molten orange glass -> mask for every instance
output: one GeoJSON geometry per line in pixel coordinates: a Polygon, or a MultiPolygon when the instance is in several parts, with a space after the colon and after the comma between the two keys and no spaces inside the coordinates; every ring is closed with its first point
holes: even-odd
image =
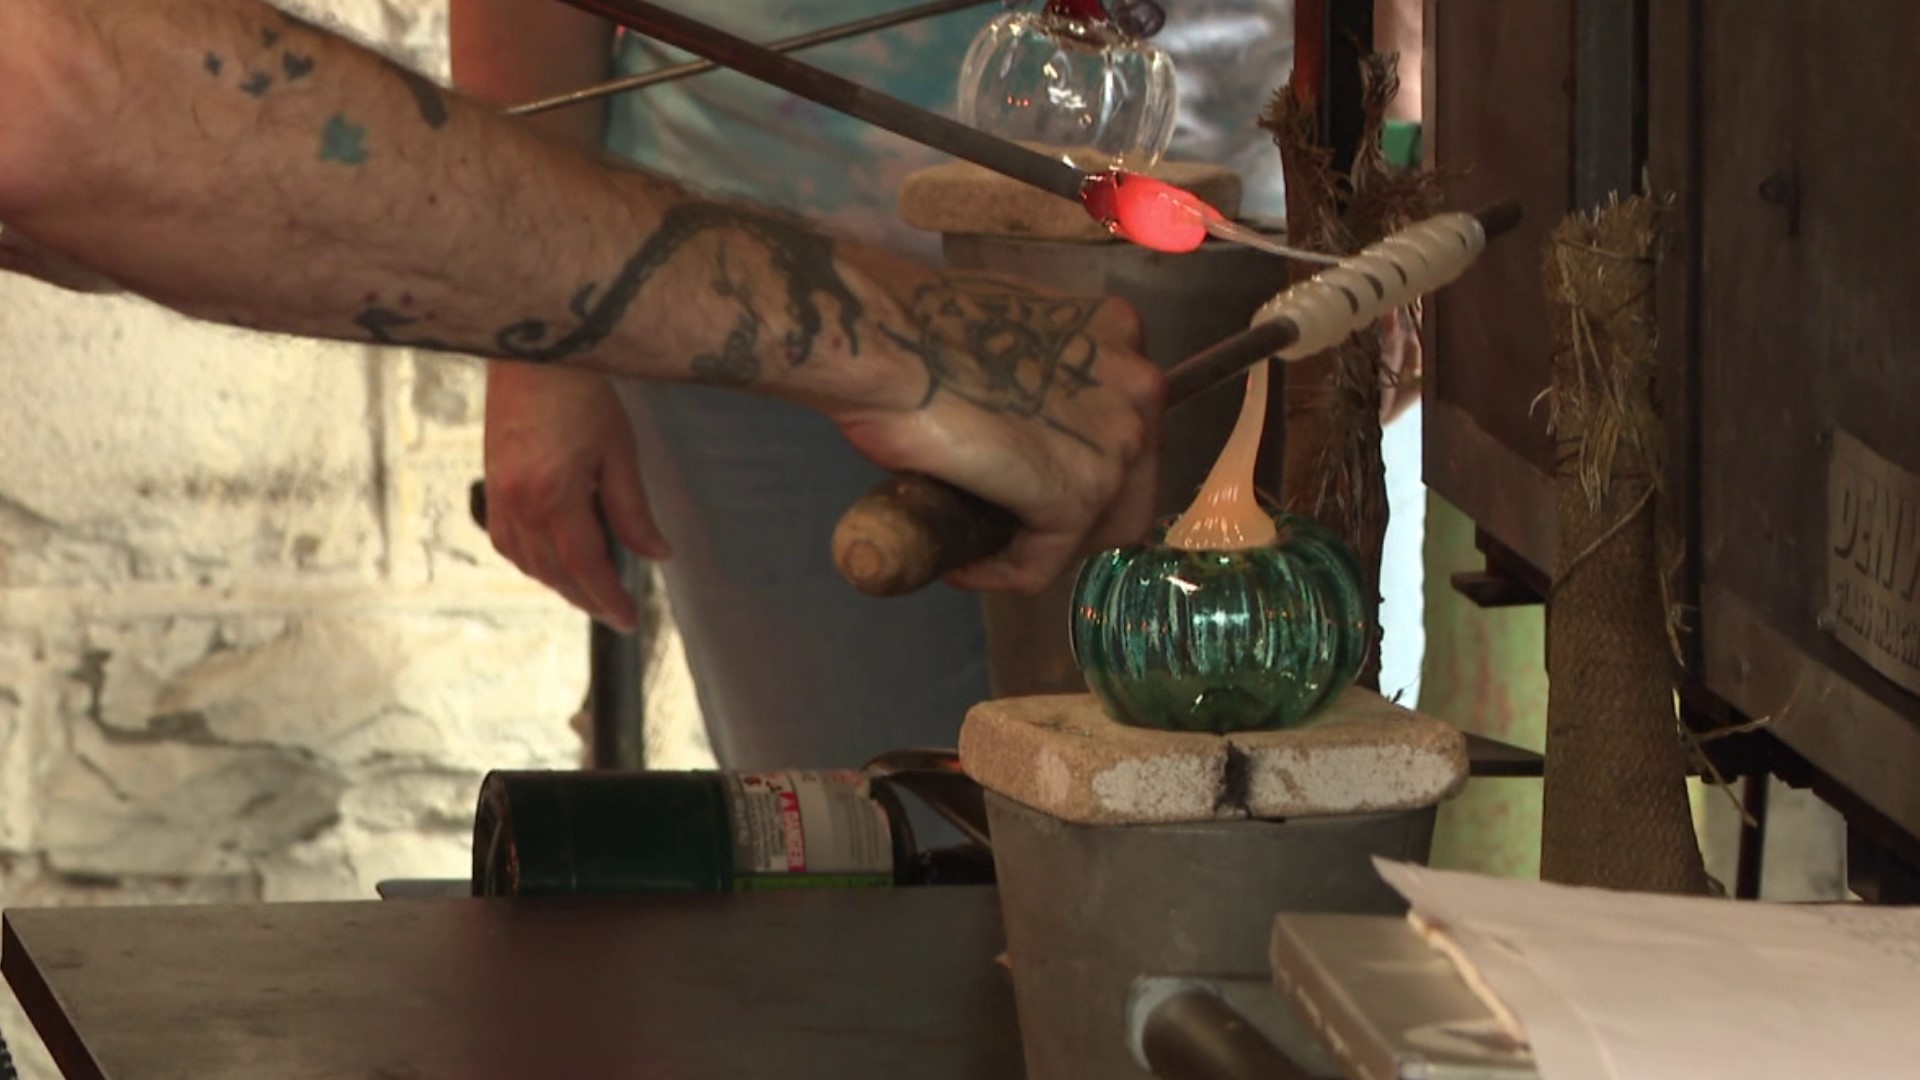
{"type": "Polygon", "coordinates": [[[1119,170],[1111,170],[1092,176],[1081,192],[1081,200],[1088,213],[1118,237],[1155,251],[1183,254],[1199,248],[1208,235],[1207,222],[1223,220],[1222,214],[1192,193],[1151,177],[1119,170]]]}
{"type": "Polygon", "coordinates": [[[1268,393],[1268,362],[1263,362],[1250,369],[1242,411],[1227,442],[1196,499],[1168,531],[1165,542],[1170,547],[1187,550],[1241,551],[1272,546],[1279,540],[1278,528],[1271,514],[1261,506],[1255,487],[1255,469],[1263,431],[1268,393]]]}
{"type": "MultiPolygon", "coordinates": [[[[1165,543],[1178,549],[1236,551],[1272,546],[1278,539],[1278,528],[1255,494],[1254,476],[1266,410],[1269,365],[1263,362],[1250,369],[1243,408],[1227,443],[1194,502],[1169,530],[1165,543]]],[[[1116,169],[1093,176],[1081,193],[1087,211],[1118,237],[1153,250],[1174,253],[1192,252],[1204,242],[1211,228],[1225,224],[1224,215],[1191,193],[1153,178],[1116,169]]]]}

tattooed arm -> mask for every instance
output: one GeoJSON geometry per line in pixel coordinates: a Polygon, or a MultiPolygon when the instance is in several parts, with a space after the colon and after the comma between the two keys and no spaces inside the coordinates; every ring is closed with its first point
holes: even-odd
{"type": "Polygon", "coordinates": [[[120,292],[118,285],[60,255],[32,242],[17,231],[8,231],[0,224],[0,271],[33,278],[72,292],[107,294],[120,292]]]}
{"type": "MultiPolygon", "coordinates": [[[[627,631],[638,624],[637,606],[605,541],[607,526],[627,549],[652,560],[667,557],[669,549],[651,511],[628,418],[610,381],[597,373],[492,360],[487,366],[483,461],[489,539],[505,558],[603,623],[627,631]]],[[[614,33],[610,23],[552,0],[451,0],[448,7],[453,77],[460,89],[484,101],[507,104],[547,97],[606,79],[610,75],[614,33]]],[[[608,115],[604,98],[593,102],[530,116],[522,121],[562,143],[593,152],[602,145],[608,115]]]]}
{"type": "Polygon", "coordinates": [[[1152,478],[1141,468],[1157,411],[1158,375],[1130,347],[1138,333],[1128,313],[981,280],[953,281],[930,268],[829,239],[788,220],[687,196],[667,183],[555,145],[359,48],[253,0],[5,0],[0,22],[0,222],[135,291],[189,314],[263,329],[595,368],[647,378],[704,380],[787,398],[826,412],[861,450],[886,467],[926,470],[1010,507],[1031,526],[1006,559],[968,569],[960,585],[1038,588],[1104,520],[1108,538],[1128,538],[1146,523],[1152,478]]]}

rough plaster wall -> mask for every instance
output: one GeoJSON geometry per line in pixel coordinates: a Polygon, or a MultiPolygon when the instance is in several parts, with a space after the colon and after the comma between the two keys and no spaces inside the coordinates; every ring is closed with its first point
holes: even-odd
{"type": "MultiPolygon", "coordinates": [[[[196,326],[134,300],[73,298],[30,282],[0,280],[0,702],[0,906],[369,898],[382,877],[465,875],[473,798],[488,767],[570,767],[581,747],[569,724],[586,687],[585,621],[500,561],[466,514],[466,486],[478,471],[482,378],[470,362],[289,341],[196,326]]],[[[428,71],[444,67],[442,0],[310,0],[307,13],[347,25],[428,71]]],[[[0,1024],[30,1078],[55,1075],[1,986],[0,1024]]],[[[669,655],[656,665],[685,698],[684,677],[669,655]]],[[[699,765],[698,747],[679,746],[675,764],[699,765]]],[[[698,724],[677,700],[679,724],[698,724]]]]}

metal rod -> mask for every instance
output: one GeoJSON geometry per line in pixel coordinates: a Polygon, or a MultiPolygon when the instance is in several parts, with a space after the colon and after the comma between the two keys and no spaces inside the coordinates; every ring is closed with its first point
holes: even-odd
{"type": "MultiPolygon", "coordinates": [[[[1169,410],[1179,406],[1294,343],[1300,331],[1291,320],[1283,316],[1264,321],[1225,339],[1177,364],[1166,373],[1164,403],[1169,410]]],[[[1488,242],[1513,228],[1522,220],[1519,203],[1504,202],[1475,213],[1488,242]]]]}
{"type": "Polygon", "coordinates": [[[1165,400],[1167,408],[1172,409],[1198,397],[1201,393],[1244,371],[1295,342],[1300,332],[1290,319],[1278,317],[1261,322],[1224,340],[1182,361],[1167,372],[1165,383],[1165,400]]]}
{"type": "Polygon", "coordinates": [[[1068,164],[819,69],[643,0],[562,0],[569,5],[794,94],[1033,187],[1076,201],[1088,180],[1087,174],[1068,164]]]}
{"type": "MultiPolygon", "coordinates": [[[[992,3],[999,0],[935,0],[935,1],[828,27],[776,41],[765,46],[769,50],[782,53],[800,50],[992,3]]],[[[715,70],[721,65],[709,60],[696,60],[599,83],[563,94],[524,103],[504,110],[505,114],[515,116],[530,115],[565,107],[624,92],[638,90],[715,70]]]]}
{"type": "Polygon", "coordinates": [[[1196,989],[1180,993],[1163,1002],[1145,1021],[1141,1048],[1154,1076],[1168,1080],[1307,1080],[1306,1073],[1229,1004],[1214,993],[1196,989]]]}
{"type": "Polygon", "coordinates": [[[1748,775],[1744,781],[1742,804],[1747,820],[1741,823],[1737,853],[1735,899],[1758,900],[1762,892],[1765,847],[1767,832],[1771,775],[1766,769],[1761,769],[1748,775]]]}
{"type": "Polygon", "coordinates": [[[1220,218],[1206,218],[1202,224],[1207,233],[1215,238],[1244,246],[1283,258],[1325,266],[1336,266],[1341,261],[1338,257],[1293,246],[1276,241],[1250,226],[1220,218]]]}
{"type": "MultiPolygon", "coordinates": [[[[590,762],[594,769],[645,769],[646,756],[644,679],[645,669],[643,650],[653,642],[653,626],[648,614],[649,595],[631,587],[635,572],[645,573],[608,529],[608,555],[639,609],[640,628],[630,635],[621,633],[595,619],[591,622],[589,640],[589,680],[590,762]]],[[[604,513],[596,506],[603,528],[607,528],[604,513]]]]}
{"type": "MultiPolygon", "coordinates": [[[[642,644],[650,644],[654,630],[644,600],[640,600],[641,629],[632,635],[622,634],[596,620],[590,620],[588,710],[590,721],[589,761],[592,769],[645,769],[645,706],[641,683],[643,674],[642,644]]],[[[606,543],[608,554],[625,582],[634,568],[632,558],[610,528],[604,510],[596,500],[594,510],[606,543]]],[[[473,522],[484,531],[488,526],[489,509],[484,479],[472,482],[469,491],[469,509],[473,522]]]]}

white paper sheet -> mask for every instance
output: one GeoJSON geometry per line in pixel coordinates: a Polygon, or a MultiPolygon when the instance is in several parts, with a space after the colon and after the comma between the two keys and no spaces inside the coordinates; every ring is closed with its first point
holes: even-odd
{"type": "Polygon", "coordinates": [[[1622,893],[1488,878],[1375,860],[1382,875],[1428,921],[1439,925],[1474,964],[1485,983],[1522,1022],[1544,1080],[1646,1080],[1735,1077],[1745,1080],[1920,1076],[1920,910],[1855,905],[1791,906],[1622,893]]]}

